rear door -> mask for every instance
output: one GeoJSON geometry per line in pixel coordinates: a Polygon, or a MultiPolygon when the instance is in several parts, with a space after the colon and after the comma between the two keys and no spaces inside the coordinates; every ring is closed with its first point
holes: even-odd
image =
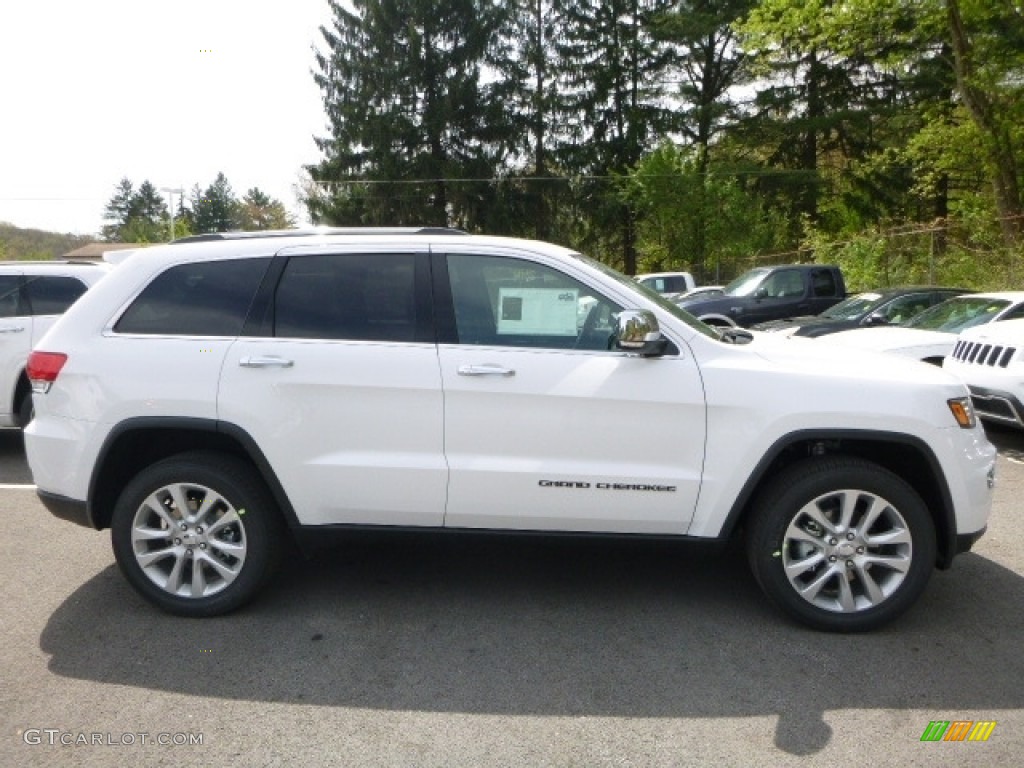
{"type": "Polygon", "coordinates": [[[27,308],[22,285],[23,276],[20,270],[5,270],[0,276],[0,426],[8,426],[13,424],[14,397],[18,380],[23,369],[32,343],[32,318],[27,308]]]}
{"type": "Polygon", "coordinates": [[[443,406],[440,376],[431,318],[427,253],[372,245],[356,247],[296,248],[277,254],[264,316],[233,345],[225,360],[218,399],[219,419],[244,427],[270,461],[302,524],[355,524],[441,526],[446,495],[447,469],[443,453],[443,406]]]}
{"type": "Polygon", "coordinates": [[[705,416],[703,390],[697,368],[685,345],[663,358],[644,359],[609,350],[614,314],[624,308],[616,299],[603,294],[542,255],[454,246],[434,259],[440,342],[438,350],[445,393],[445,451],[450,469],[449,495],[445,525],[453,527],[612,532],[683,533],[692,516],[698,492],[704,450],[705,416]]]}

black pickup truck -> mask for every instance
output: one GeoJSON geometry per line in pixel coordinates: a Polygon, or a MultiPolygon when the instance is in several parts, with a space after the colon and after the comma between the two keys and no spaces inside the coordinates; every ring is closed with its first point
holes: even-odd
{"type": "Polygon", "coordinates": [[[845,283],[839,267],[833,265],[797,264],[753,268],[725,286],[724,295],[696,296],[679,300],[677,304],[709,325],[749,327],[758,323],[797,316],[816,315],[846,298],[845,283]]]}

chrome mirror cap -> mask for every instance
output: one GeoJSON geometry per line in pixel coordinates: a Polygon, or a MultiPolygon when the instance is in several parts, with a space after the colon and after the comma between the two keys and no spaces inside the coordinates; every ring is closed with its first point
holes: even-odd
{"type": "Polygon", "coordinates": [[[648,310],[623,310],[616,316],[615,331],[615,349],[642,356],[658,356],[664,353],[667,343],[660,331],[660,326],[654,314],[648,310]]]}

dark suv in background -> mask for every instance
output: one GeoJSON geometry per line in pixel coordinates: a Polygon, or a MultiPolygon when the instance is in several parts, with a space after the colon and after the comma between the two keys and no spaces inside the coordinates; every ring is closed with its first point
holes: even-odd
{"type": "Polygon", "coordinates": [[[846,297],[845,282],[838,266],[811,264],[797,264],[753,268],[726,285],[722,295],[698,295],[677,300],[676,304],[707,324],[722,327],[751,327],[758,323],[798,316],[815,315],[836,304],[846,297]]]}

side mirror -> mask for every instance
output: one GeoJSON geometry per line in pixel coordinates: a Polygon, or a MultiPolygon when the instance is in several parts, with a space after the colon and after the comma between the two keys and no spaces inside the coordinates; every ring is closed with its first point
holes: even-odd
{"type": "Polygon", "coordinates": [[[890,323],[885,315],[880,312],[869,314],[865,319],[865,326],[871,326],[886,325],[890,323]]]}
{"type": "Polygon", "coordinates": [[[760,287],[755,290],[754,295],[755,298],[760,299],[767,298],[769,295],[767,287],[760,287]]]}
{"type": "Polygon", "coordinates": [[[667,346],[667,340],[662,336],[657,319],[653,313],[648,310],[623,310],[616,316],[614,334],[614,349],[645,357],[651,357],[663,355],[667,346]]]}

